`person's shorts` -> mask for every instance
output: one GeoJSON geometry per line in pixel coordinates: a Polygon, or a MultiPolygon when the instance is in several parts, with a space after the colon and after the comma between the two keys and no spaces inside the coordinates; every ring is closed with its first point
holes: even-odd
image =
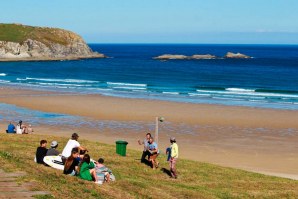
{"type": "Polygon", "coordinates": [[[72,176],[76,176],[76,171],[74,170],[69,174],[68,175],[72,176]]]}

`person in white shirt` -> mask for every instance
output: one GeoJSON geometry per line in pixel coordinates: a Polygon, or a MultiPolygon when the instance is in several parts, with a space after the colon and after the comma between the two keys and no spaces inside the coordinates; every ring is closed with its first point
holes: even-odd
{"type": "MultiPolygon", "coordinates": [[[[64,159],[66,160],[71,154],[72,149],[74,148],[78,148],[80,152],[81,151],[87,151],[87,149],[85,147],[81,146],[79,142],[77,141],[79,137],[77,133],[73,133],[70,140],[67,143],[62,152],[62,158],[63,156],[62,160],[64,159]]],[[[83,155],[82,156],[83,158],[83,155]]]]}

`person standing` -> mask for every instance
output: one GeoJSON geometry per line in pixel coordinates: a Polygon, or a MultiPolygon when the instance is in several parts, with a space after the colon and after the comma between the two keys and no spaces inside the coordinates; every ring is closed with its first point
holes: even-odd
{"type": "Polygon", "coordinates": [[[138,141],[139,145],[142,145],[143,143],[144,147],[143,152],[141,158],[141,163],[142,163],[146,162],[146,158],[148,155],[148,157],[150,156],[150,152],[148,150],[149,144],[149,140],[151,136],[151,134],[149,133],[147,133],[146,136],[142,142],[139,140],[138,141]]]}
{"type": "Polygon", "coordinates": [[[171,137],[170,139],[171,145],[171,152],[170,163],[170,167],[171,177],[177,179],[177,174],[176,165],[178,157],[178,153],[179,153],[178,149],[178,145],[177,145],[175,137],[171,137]]]}

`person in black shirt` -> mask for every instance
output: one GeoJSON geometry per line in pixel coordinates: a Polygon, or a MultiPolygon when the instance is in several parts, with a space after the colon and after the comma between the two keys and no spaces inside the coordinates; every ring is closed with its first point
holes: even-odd
{"type": "Polygon", "coordinates": [[[79,156],[78,148],[73,148],[71,152],[71,154],[66,160],[63,173],[66,174],[74,176],[76,175],[77,168],[79,164],[79,161],[77,157],[79,156]]]}
{"type": "Polygon", "coordinates": [[[40,142],[40,146],[37,148],[36,153],[36,162],[40,164],[45,164],[43,160],[43,159],[46,155],[47,151],[46,144],[47,146],[47,141],[45,140],[41,140],[40,142]]]}

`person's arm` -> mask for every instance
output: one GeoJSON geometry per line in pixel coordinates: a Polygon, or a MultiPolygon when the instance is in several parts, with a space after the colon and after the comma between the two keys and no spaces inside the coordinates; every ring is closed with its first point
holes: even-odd
{"type": "Polygon", "coordinates": [[[86,147],[80,146],[78,146],[79,151],[80,150],[84,150],[88,151],[86,147]]]}
{"type": "Polygon", "coordinates": [[[88,164],[89,169],[91,169],[95,168],[95,165],[91,160],[89,166],[88,164]]]}
{"type": "Polygon", "coordinates": [[[157,153],[158,152],[158,148],[156,144],[155,144],[153,149],[150,150],[151,153],[157,153]]]}

